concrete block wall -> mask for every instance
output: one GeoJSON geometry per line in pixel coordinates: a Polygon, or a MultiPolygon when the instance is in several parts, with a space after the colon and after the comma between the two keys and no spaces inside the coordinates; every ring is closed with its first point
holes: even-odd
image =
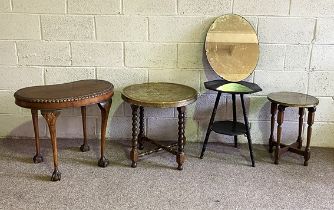
{"type": "MultiPolygon", "coordinates": [[[[115,95],[108,128],[108,137],[112,139],[129,139],[131,135],[131,111],[129,105],[121,101],[120,92],[125,86],[136,83],[164,81],[185,84],[195,88],[200,94],[198,101],[188,107],[186,133],[188,141],[203,141],[215,98],[215,93],[205,90],[202,82],[218,78],[209,66],[203,50],[206,33],[210,25],[218,16],[230,13],[236,13],[246,17],[256,30],[260,41],[260,58],[256,70],[247,80],[256,82],[263,88],[262,92],[247,97],[247,105],[251,127],[252,138],[255,143],[266,144],[269,136],[270,105],[266,98],[267,93],[278,91],[296,91],[317,96],[320,100],[314,126],[312,145],[328,147],[334,147],[334,45],[334,2],[330,0],[201,0],[0,0],[0,137],[32,137],[33,133],[30,112],[14,105],[13,94],[19,88],[34,85],[46,85],[84,79],[104,79],[112,82],[115,86],[115,95]]],[[[164,139],[176,138],[176,126],[177,112],[173,109],[148,109],[145,122],[148,136],[164,139]]],[[[63,111],[58,121],[58,137],[82,138],[80,115],[79,109],[69,109],[63,111]]],[[[297,136],[297,110],[287,109],[283,136],[290,140],[295,140],[297,136]]],[[[99,111],[94,105],[88,108],[88,131],[91,138],[98,138],[100,123],[99,111]]],[[[216,119],[232,119],[231,96],[223,95],[216,119]]],[[[48,133],[44,119],[40,118],[41,137],[47,137],[48,133]]],[[[211,141],[232,141],[229,137],[212,134],[211,141]]],[[[237,118],[242,120],[241,114],[237,118]]]]}

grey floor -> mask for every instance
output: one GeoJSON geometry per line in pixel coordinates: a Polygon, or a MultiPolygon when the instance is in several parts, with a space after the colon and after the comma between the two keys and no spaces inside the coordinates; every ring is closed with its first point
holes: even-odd
{"type": "Polygon", "coordinates": [[[247,145],[241,145],[237,150],[230,145],[218,144],[209,144],[207,151],[203,160],[197,158],[201,148],[201,144],[190,143],[186,145],[187,160],[182,171],[176,171],[175,157],[168,153],[162,152],[148,156],[140,160],[136,169],[129,167],[130,162],[128,158],[129,142],[117,141],[107,142],[107,155],[111,164],[106,168],[98,168],[97,163],[99,152],[99,144],[95,141],[91,142],[91,151],[84,153],[79,151],[80,140],[59,139],[59,149],[60,169],[62,173],[62,180],[58,182],[49,181],[52,170],[52,151],[49,141],[42,139],[42,151],[45,161],[39,164],[33,164],[31,158],[34,152],[33,140],[24,140],[6,139],[0,141],[0,209],[282,209],[334,209],[334,149],[318,148],[313,148],[309,167],[304,167],[302,157],[292,154],[285,155],[278,166],[274,165],[271,157],[264,146],[255,145],[256,168],[250,167],[249,155],[247,145]]]}

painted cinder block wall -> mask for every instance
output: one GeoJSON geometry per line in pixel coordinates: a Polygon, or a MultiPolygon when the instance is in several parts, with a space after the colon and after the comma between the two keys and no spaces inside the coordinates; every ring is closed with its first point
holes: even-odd
{"type": "MultiPolygon", "coordinates": [[[[137,83],[163,81],[181,83],[194,87],[201,95],[195,104],[188,107],[186,133],[188,141],[203,141],[216,94],[205,90],[202,82],[217,78],[209,66],[203,51],[206,32],[215,18],[223,14],[236,13],[246,17],[257,31],[260,42],[261,55],[256,70],[247,80],[256,82],[263,88],[263,92],[247,97],[247,105],[251,127],[251,134],[255,143],[267,143],[269,135],[270,117],[269,104],[266,98],[267,94],[274,91],[294,91],[311,94],[320,99],[313,131],[312,146],[334,147],[334,0],[147,0],[0,0],[0,137],[32,137],[33,133],[30,111],[14,106],[13,92],[20,88],[33,85],[46,85],[84,79],[102,79],[110,81],[115,85],[116,91],[108,128],[108,136],[112,139],[129,139],[131,135],[131,114],[129,105],[122,102],[119,92],[127,85],[137,83]]],[[[162,139],[172,139],[176,137],[176,113],[174,109],[147,109],[146,129],[149,136],[162,139]]],[[[59,137],[82,138],[80,110],[76,109],[63,110],[57,124],[59,137]]],[[[297,139],[297,111],[287,109],[283,136],[290,140],[297,139]]],[[[88,130],[91,138],[98,137],[100,124],[99,111],[95,106],[89,107],[88,130]]],[[[217,119],[228,119],[232,118],[231,97],[223,96],[217,119]]],[[[47,137],[48,133],[44,120],[40,117],[41,137],[47,137]]],[[[229,137],[213,134],[210,141],[231,141],[229,137]]],[[[242,120],[240,110],[238,118],[242,120]]]]}

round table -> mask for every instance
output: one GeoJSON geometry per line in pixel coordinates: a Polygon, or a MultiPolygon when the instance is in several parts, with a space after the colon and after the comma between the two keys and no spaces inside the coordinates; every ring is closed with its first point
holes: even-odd
{"type": "Polygon", "coordinates": [[[185,135],[185,114],[186,106],[196,101],[197,99],[197,91],[190,87],[184,85],[172,83],[159,82],[157,83],[147,83],[130,85],[124,88],[121,96],[123,100],[131,104],[132,114],[132,148],[130,154],[132,162],[131,166],[136,167],[137,165],[138,157],[150,154],[162,150],[164,150],[176,155],[176,161],[178,164],[178,169],[182,171],[185,158],[184,149],[184,145],[186,140],[185,135]],[[144,107],[167,108],[171,108],[176,107],[178,111],[178,141],[176,144],[168,145],[162,145],[153,140],[146,137],[144,130],[144,107]],[[138,145],[140,150],[142,150],[144,140],[158,146],[154,150],[138,153],[138,145]],[[177,145],[177,150],[172,148],[177,145]],[[138,119],[138,108],[139,109],[139,121],[138,119]],[[140,125],[138,127],[138,120],[140,125]]]}
{"type": "Polygon", "coordinates": [[[276,146],[275,155],[275,164],[278,164],[280,156],[284,153],[288,151],[304,156],[304,165],[307,166],[310,158],[310,145],[312,130],[312,126],[314,122],[316,107],[319,103],[318,99],[312,96],[305,94],[293,92],[276,92],[268,95],[268,100],[271,101],[271,132],[269,140],[269,152],[272,153],[273,151],[273,146],[276,146]],[[282,126],[284,119],[284,112],[287,107],[299,107],[299,129],[297,141],[295,143],[288,145],[281,143],[282,130],[282,126]],[[307,141],[306,145],[305,150],[302,150],[302,134],[303,124],[304,110],[306,107],[308,110],[308,117],[307,122],[308,126],[307,131],[307,141]],[[275,142],[273,135],[275,123],[275,116],[278,108],[277,127],[277,139],[275,142]]]}

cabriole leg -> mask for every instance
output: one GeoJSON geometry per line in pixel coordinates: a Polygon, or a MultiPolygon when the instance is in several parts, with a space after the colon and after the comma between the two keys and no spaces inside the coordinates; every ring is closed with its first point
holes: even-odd
{"type": "Polygon", "coordinates": [[[33,156],[33,161],[34,163],[38,163],[43,162],[43,158],[41,154],[40,153],[40,144],[39,133],[38,116],[38,110],[32,109],[31,110],[32,118],[34,130],[35,138],[35,145],[36,153],[34,157],[33,156]]]}
{"type": "Polygon", "coordinates": [[[44,118],[45,118],[49,128],[52,146],[53,151],[54,169],[51,179],[51,181],[59,181],[61,178],[61,174],[59,170],[58,169],[58,154],[57,147],[56,128],[56,122],[58,115],[59,117],[60,111],[58,110],[42,110],[41,113],[44,118]]]}
{"type": "Polygon", "coordinates": [[[90,149],[90,148],[87,141],[87,137],[86,120],[86,107],[84,106],[81,107],[82,120],[83,130],[83,134],[84,138],[83,143],[80,147],[80,150],[83,152],[89,151],[90,149]]]}
{"type": "Polygon", "coordinates": [[[109,101],[101,102],[103,103],[98,103],[98,107],[100,108],[101,114],[101,151],[100,158],[98,162],[98,166],[102,167],[106,167],[109,163],[108,159],[104,157],[105,149],[105,140],[107,124],[110,108],[111,108],[112,100],[110,99],[109,101]]]}

